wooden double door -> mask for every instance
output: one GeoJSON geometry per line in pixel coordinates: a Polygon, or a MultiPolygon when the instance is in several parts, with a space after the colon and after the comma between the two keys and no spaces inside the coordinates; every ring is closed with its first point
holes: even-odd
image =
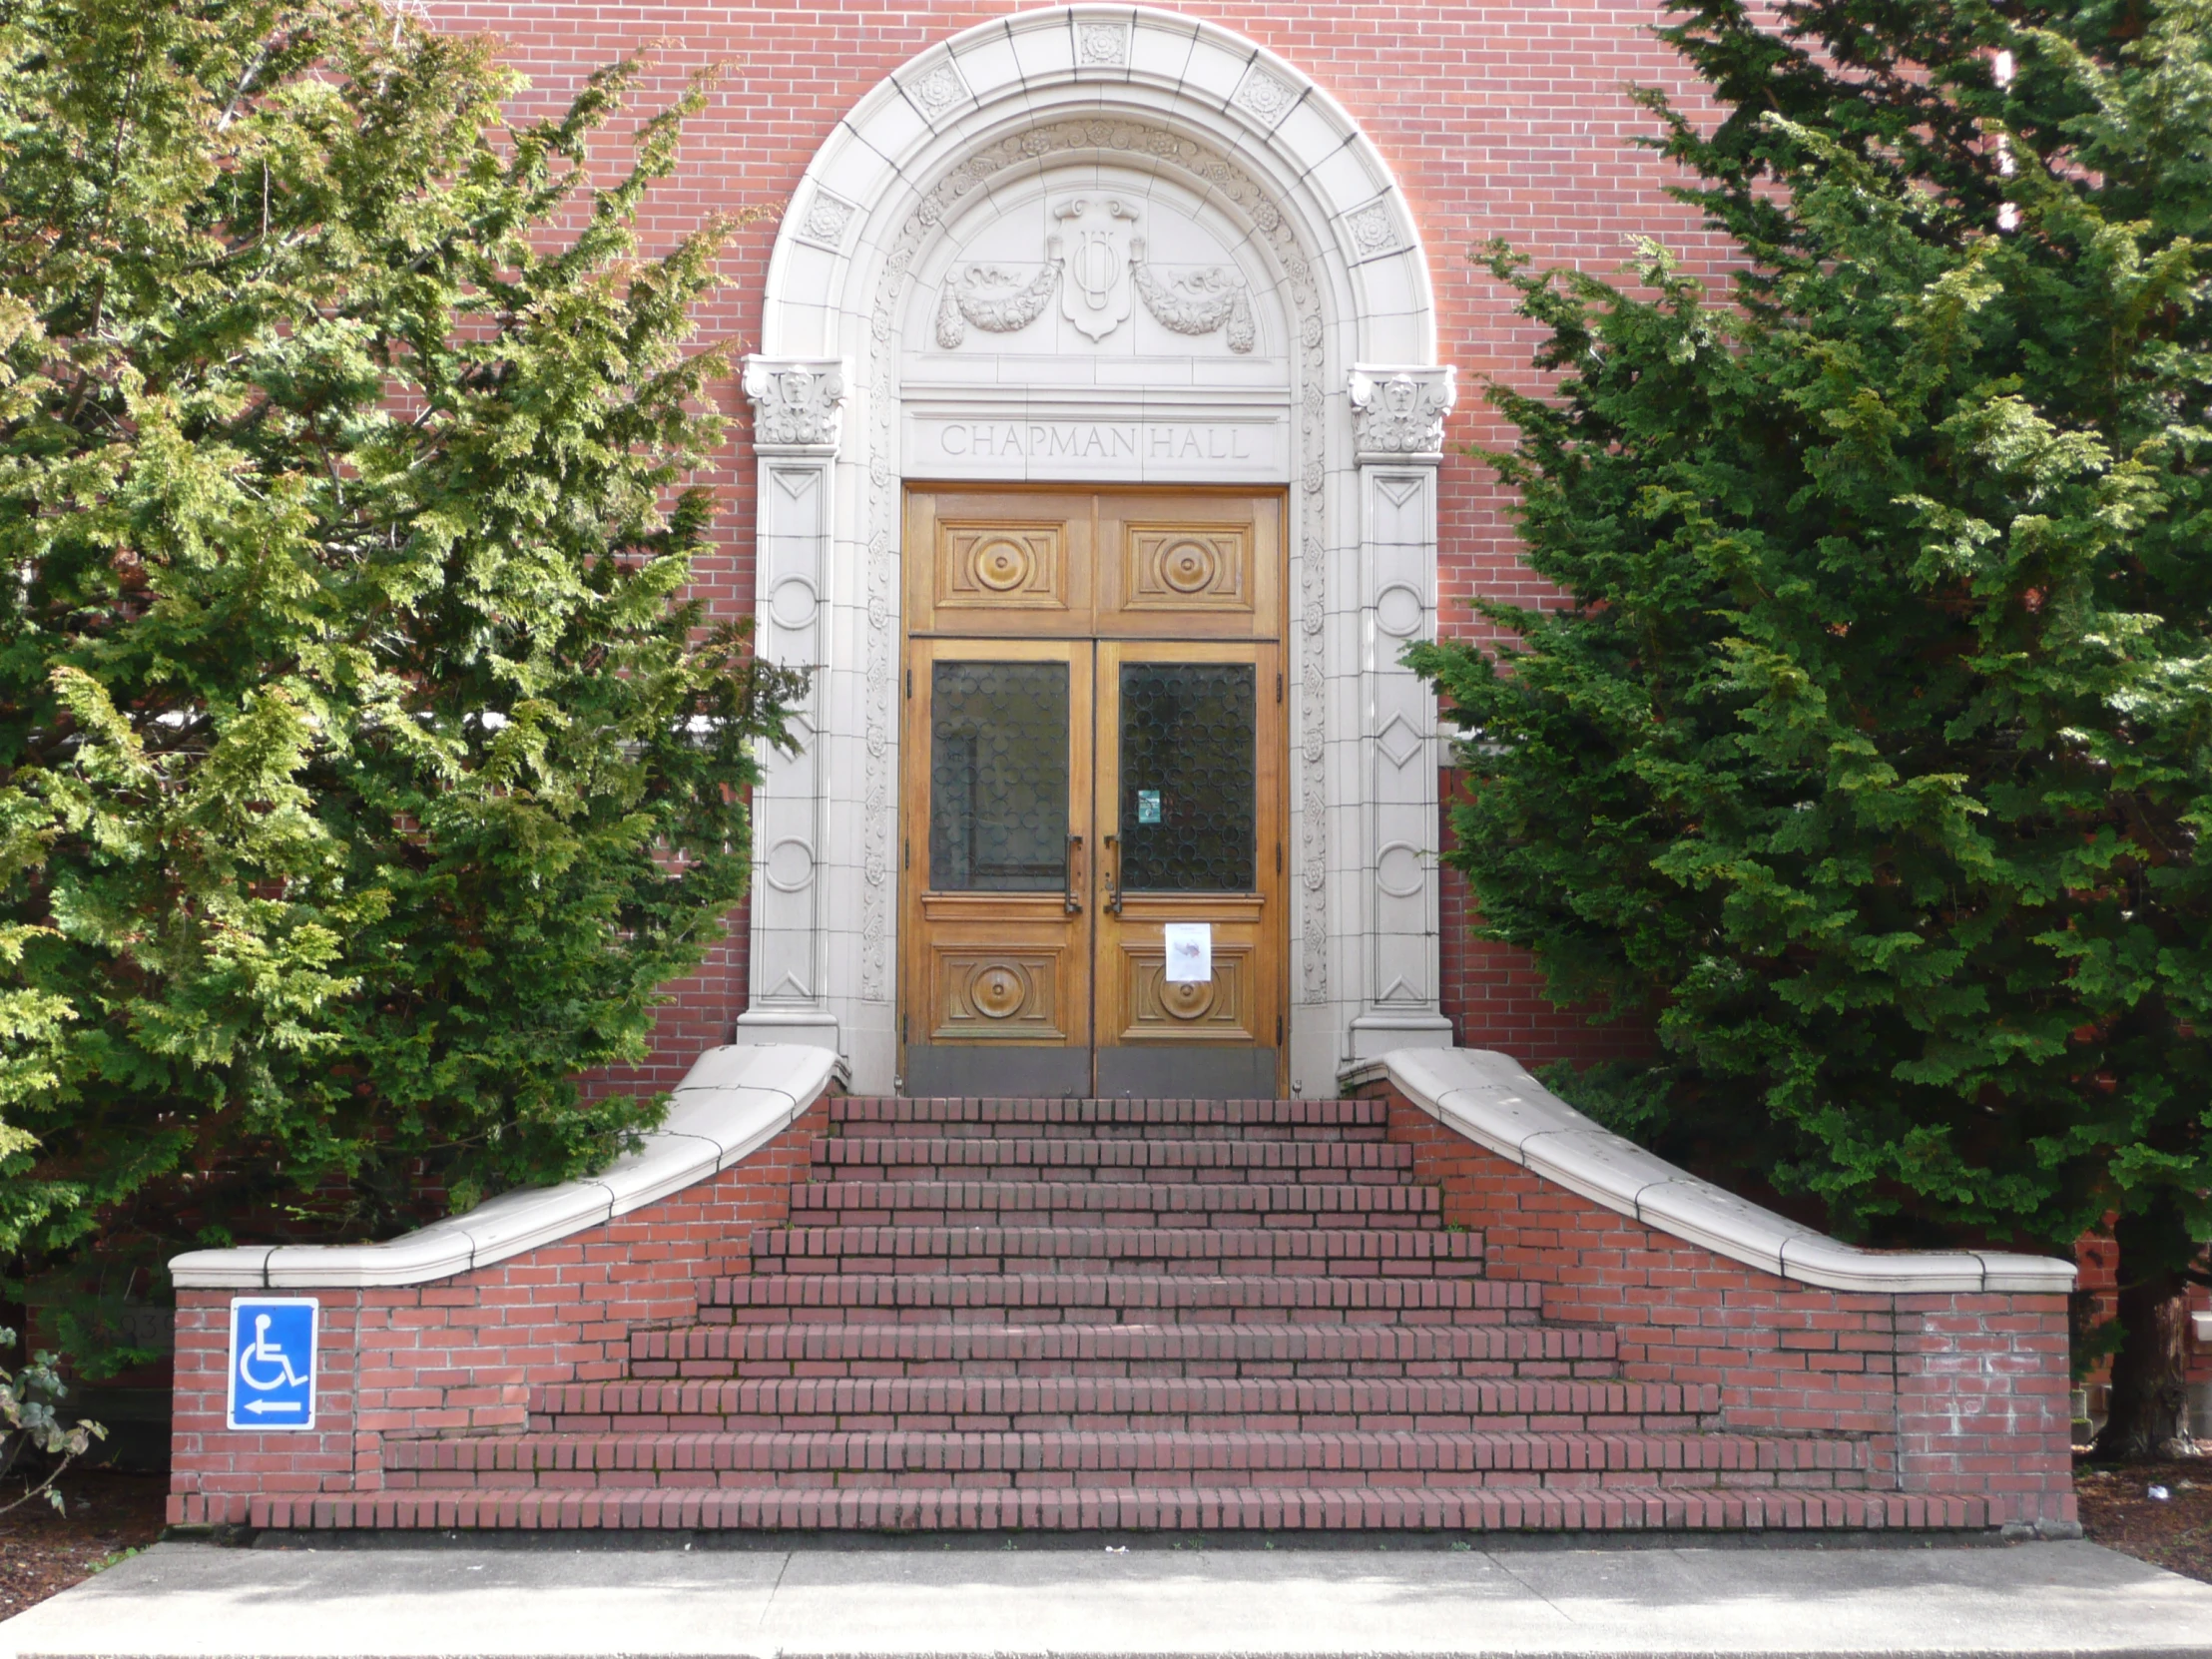
{"type": "Polygon", "coordinates": [[[1282,496],[1245,491],[908,488],[905,529],[906,615],[900,1019],[903,1088],[912,1095],[1272,1097],[1284,1092],[1287,971],[1282,496]]]}

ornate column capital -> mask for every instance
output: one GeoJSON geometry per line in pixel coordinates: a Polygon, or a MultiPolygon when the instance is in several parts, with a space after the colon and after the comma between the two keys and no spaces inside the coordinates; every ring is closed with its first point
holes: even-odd
{"type": "Polygon", "coordinates": [[[1353,412],[1357,463],[1436,464],[1441,461],[1443,421],[1456,402],[1455,369],[1449,365],[1385,365],[1357,364],[1350,375],[1350,398],[1353,412]]]}
{"type": "Polygon", "coordinates": [[[754,446],[757,454],[835,456],[840,440],[842,407],[846,391],[845,365],[840,359],[781,359],[753,355],[746,359],[742,387],[755,408],[754,446]]]}

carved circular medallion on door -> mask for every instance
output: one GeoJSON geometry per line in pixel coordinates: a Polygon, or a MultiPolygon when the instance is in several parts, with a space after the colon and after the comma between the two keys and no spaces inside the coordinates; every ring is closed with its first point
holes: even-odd
{"type": "Polygon", "coordinates": [[[1216,998],[1214,981],[1209,979],[1204,981],[1184,982],[1163,982],[1159,992],[1161,1010],[1174,1019],[1187,1021],[1201,1018],[1211,1010],[1216,998]]]}
{"type": "Polygon", "coordinates": [[[978,966],[969,982],[968,1001],[975,1011],[993,1020],[1002,1020],[1019,1013],[1028,999],[1031,987],[1028,975],[1017,963],[985,963],[978,966]]]}
{"type": "Polygon", "coordinates": [[[1219,559],[1211,546],[1196,540],[1182,540],[1162,550],[1159,556],[1160,575],[1166,584],[1176,592],[1188,595],[1204,591],[1214,582],[1219,566],[1219,559]]]}
{"type": "Polygon", "coordinates": [[[1034,567],[1029,551],[1012,540],[997,538],[977,544],[970,556],[976,582],[992,592],[1005,593],[1021,587],[1028,579],[1034,567]]]}

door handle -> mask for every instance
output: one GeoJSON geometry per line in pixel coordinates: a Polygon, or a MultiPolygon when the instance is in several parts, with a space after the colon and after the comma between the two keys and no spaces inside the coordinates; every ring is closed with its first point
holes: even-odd
{"type": "Polygon", "coordinates": [[[1121,895],[1119,883],[1119,850],[1117,838],[1110,835],[1102,838],[1101,878],[1106,893],[1101,908],[1109,913],[1119,914],[1121,910],[1121,895]]]}
{"type": "Polygon", "coordinates": [[[1083,836],[1071,833],[1068,837],[1067,860],[1067,885],[1065,895],[1065,909],[1068,914],[1080,913],[1083,908],[1082,896],[1084,889],[1083,836]]]}

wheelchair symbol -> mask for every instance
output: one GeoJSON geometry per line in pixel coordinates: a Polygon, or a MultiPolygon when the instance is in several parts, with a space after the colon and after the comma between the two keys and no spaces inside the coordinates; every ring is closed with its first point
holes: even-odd
{"type": "Polygon", "coordinates": [[[236,1429],[309,1429],[314,1427],[318,1307],[313,1298],[237,1299],[231,1304],[227,1426],[236,1429]]]}
{"type": "Polygon", "coordinates": [[[241,1351],[238,1367],[239,1379],[255,1392],[271,1392],[279,1388],[301,1386],[307,1379],[294,1370],[288,1357],[282,1349],[269,1342],[268,1332],[274,1320],[268,1314],[256,1314],[255,1319],[255,1341],[241,1351]],[[250,1369],[255,1362],[274,1362],[278,1369],[277,1376],[266,1381],[250,1369]]]}

